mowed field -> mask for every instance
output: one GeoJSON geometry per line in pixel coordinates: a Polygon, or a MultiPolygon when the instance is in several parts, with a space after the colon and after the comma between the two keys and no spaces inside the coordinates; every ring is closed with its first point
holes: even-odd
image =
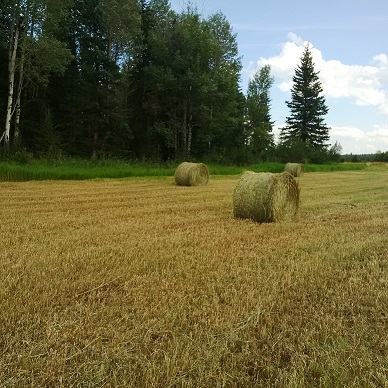
{"type": "Polygon", "coordinates": [[[298,179],[301,190],[301,202],[297,219],[293,222],[262,224],[233,219],[232,195],[238,176],[211,176],[208,186],[176,187],[173,178],[77,181],[0,182],[0,387],[7,387],[357,387],[388,387],[388,285],[387,278],[388,240],[388,166],[378,166],[355,172],[307,173],[298,179]]]}

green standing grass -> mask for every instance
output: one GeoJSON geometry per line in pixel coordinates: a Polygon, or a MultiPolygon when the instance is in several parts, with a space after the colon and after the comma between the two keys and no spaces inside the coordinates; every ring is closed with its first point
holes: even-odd
{"type": "MultiPolygon", "coordinates": [[[[173,176],[176,168],[179,163],[173,166],[169,166],[135,163],[127,163],[116,161],[99,161],[73,160],[69,159],[61,162],[47,162],[39,160],[33,160],[29,163],[24,164],[8,162],[0,162],[0,181],[19,181],[42,180],[79,180],[113,178],[144,177],[160,177],[173,176]]],[[[241,173],[246,170],[258,172],[269,172],[276,173],[283,172],[285,165],[281,163],[265,162],[265,163],[250,165],[244,167],[224,166],[216,165],[211,163],[207,164],[210,175],[236,175],[241,173]]],[[[305,165],[305,172],[327,171],[358,170],[367,168],[365,164],[332,164],[328,165],[305,165]]]]}
{"type": "Polygon", "coordinates": [[[25,164],[0,163],[0,180],[7,181],[49,180],[79,180],[105,178],[121,178],[147,176],[164,176],[173,175],[175,168],[167,167],[163,167],[148,165],[141,165],[116,162],[105,163],[69,162],[57,165],[53,165],[38,161],[31,162],[33,163],[25,164]]]}

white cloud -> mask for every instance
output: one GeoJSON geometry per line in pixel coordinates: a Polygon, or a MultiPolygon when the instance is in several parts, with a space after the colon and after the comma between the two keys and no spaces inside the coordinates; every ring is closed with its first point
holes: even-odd
{"type": "MultiPolygon", "coordinates": [[[[384,152],[388,150],[388,124],[386,119],[381,122],[382,114],[388,116],[388,54],[379,54],[374,56],[368,66],[352,65],[347,65],[337,60],[327,60],[323,59],[322,53],[309,42],[305,41],[294,33],[290,33],[287,41],[281,47],[279,54],[268,58],[261,57],[257,62],[257,68],[249,67],[251,75],[266,64],[271,65],[271,72],[275,79],[275,87],[282,92],[289,93],[293,84],[292,79],[305,47],[308,42],[311,48],[316,71],[320,71],[319,76],[328,105],[336,103],[336,110],[342,116],[336,116],[332,111],[328,125],[331,129],[329,143],[333,144],[337,141],[341,144],[344,153],[375,153],[378,149],[384,152]],[[365,108],[366,117],[360,119],[360,110],[361,106],[370,108],[365,108]],[[348,124],[340,127],[336,121],[348,124]],[[348,117],[344,116],[343,112],[347,112],[348,117]],[[377,114],[372,114],[374,108],[377,114]]],[[[275,139],[279,134],[279,128],[285,125],[274,126],[275,139]]],[[[278,120],[284,120],[285,112],[281,111],[280,117],[274,117],[278,120]]]]}
{"type": "Polygon", "coordinates": [[[388,149],[388,124],[384,125],[375,125],[371,131],[367,132],[366,133],[368,140],[368,142],[372,142],[374,144],[374,148],[381,151],[387,151],[388,149]]]}
{"type": "MultiPolygon", "coordinates": [[[[329,133],[330,137],[329,144],[334,145],[336,141],[341,145],[343,154],[360,154],[375,153],[379,150],[385,152],[388,148],[388,125],[374,125],[371,129],[366,131],[354,126],[337,126],[329,124],[328,125],[331,129],[329,133]]],[[[276,142],[279,139],[280,129],[287,124],[282,124],[272,127],[276,142]]]]}
{"type": "Polygon", "coordinates": [[[351,126],[333,126],[332,124],[330,133],[331,143],[338,141],[343,148],[343,153],[351,153],[355,154],[360,153],[374,153],[378,150],[385,152],[388,148],[388,125],[376,125],[372,127],[372,129],[364,131],[359,128],[351,126]]]}
{"type": "Polygon", "coordinates": [[[298,46],[304,48],[306,42],[300,37],[296,34],[292,32],[291,31],[288,35],[288,38],[294,43],[298,46]]]}
{"type": "MultiPolygon", "coordinates": [[[[319,76],[322,84],[324,94],[326,98],[340,99],[345,98],[356,105],[376,107],[383,114],[388,115],[388,56],[384,54],[376,55],[372,60],[372,65],[368,66],[350,65],[344,64],[337,60],[324,60],[321,52],[310,43],[311,48],[316,70],[320,72],[319,76]]],[[[282,91],[286,92],[290,90],[292,86],[292,78],[295,72],[296,65],[299,65],[302,54],[307,42],[292,32],[288,34],[289,41],[283,44],[281,51],[278,55],[268,58],[260,58],[257,63],[258,70],[265,64],[271,65],[271,71],[278,83],[278,88],[282,91]]]]}
{"type": "Polygon", "coordinates": [[[363,140],[366,136],[365,132],[358,128],[350,126],[332,126],[330,132],[332,136],[341,137],[349,137],[354,139],[358,139],[363,140]]]}
{"type": "Polygon", "coordinates": [[[388,56],[384,54],[380,54],[375,56],[374,55],[373,60],[374,62],[383,66],[386,65],[388,65],[388,56]]]}

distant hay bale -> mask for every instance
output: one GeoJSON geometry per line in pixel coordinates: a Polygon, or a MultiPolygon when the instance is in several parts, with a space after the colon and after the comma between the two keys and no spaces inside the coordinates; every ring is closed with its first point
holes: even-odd
{"type": "Polygon", "coordinates": [[[372,163],[371,162],[367,162],[366,165],[367,167],[371,167],[372,165],[372,163]]]}
{"type": "Polygon", "coordinates": [[[287,163],[285,167],[284,171],[289,173],[294,177],[300,177],[304,172],[304,166],[303,164],[295,163],[287,163]]]}
{"type": "Polygon", "coordinates": [[[207,185],[209,178],[209,174],[208,169],[206,165],[202,163],[197,163],[183,162],[177,167],[174,175],[176,184],[182,186],[188,186],[207,185]]]}
{"type": "Polygon", "coordinates": [[[234,217],[241,218],[251,219],[257,222],[271,222],[290,221],[295,217],[299,206],[299,198],[300,190],[297,181],[289,173],[285,172],[279,174],[269,173],[257,173],[250,171],[246,171],[241,176],[235,188],[233,195],[234,217]]]}

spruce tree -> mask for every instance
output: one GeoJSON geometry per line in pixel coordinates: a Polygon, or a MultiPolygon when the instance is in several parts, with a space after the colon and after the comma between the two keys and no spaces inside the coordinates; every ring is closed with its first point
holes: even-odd
{"type": "Polygon", "coordinates": [[[327,148],[328,144],[326,143],[329,139],[329,128],[324,122],[324,117],[328,112],[328,108],[325,103],[325,97],[321,94],[323,90],[319,78],[319,72],[315,71],[310,47],[307,45],[302,55],[300,64],[296,68],[291,91],[291,101],[285,101],[290,111],[290,115],[286,120],[287,126],[281,129],[281,139],[283,143],[294,144],[304,144],[308,149],[310,145],[315,149],[324,150],[327,148]]]}

